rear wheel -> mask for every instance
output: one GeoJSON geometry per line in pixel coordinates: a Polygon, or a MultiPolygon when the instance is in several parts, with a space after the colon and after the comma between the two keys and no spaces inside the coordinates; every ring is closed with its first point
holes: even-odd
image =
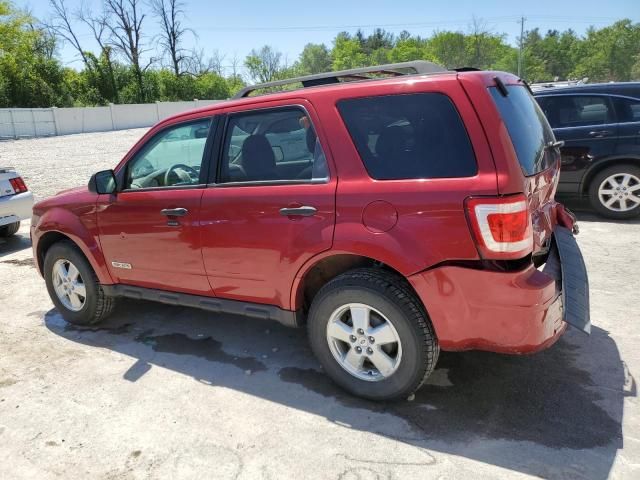
{"type": "Polygon", "coordinates": [[[308,320],[308,333],[312,348],[327,374],[338,384],[355,395],[374,400],[388,400],[405,398],[418,389],[434,369],[439,353],[438,343],[431,324],[423,307],[403,278],[388,272],[372,269],[359,269],[340,275],[323,287],[313,300],[308,320]]]}
{"type": "Polygon", "coordinates": [[[49,295],[56,307],[68,322],[79,325],[92,325],[98,323],[109,315],[113,308],[115,299],[105,295],[90,264],[76,246],[69,242],[65,241],[54,244],[47,252],[44,263],[44,275],[49,295]]]}
{"type": "Polygon", "coordinates": [[[0,237],[7,237],[15,235],[18,231],[20,227],[20,221],[19,221],[0,227],[0,237]]]}
{"type": "Polygon", "coordinates": [[[593,179],[589,188],[589,198],[594,209],[603,216],[614,219],[628,219],[640,215],[640,168],[633,165],[616,165],[599,172],[593,179]]]}

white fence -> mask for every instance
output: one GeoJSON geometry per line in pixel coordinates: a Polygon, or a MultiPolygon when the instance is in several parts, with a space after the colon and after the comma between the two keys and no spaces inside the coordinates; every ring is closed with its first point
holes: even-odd
{"type": "Polygon", "coordinates": [[[196,100],[181,102],[158,102],[150,104],[127,104],[98,107],[50,108],[6,108],[0,109],[0,139],[13,139],[118,130],[151,126],[160,120],[180,112],[216,103],[221,100],[196,100]]]}

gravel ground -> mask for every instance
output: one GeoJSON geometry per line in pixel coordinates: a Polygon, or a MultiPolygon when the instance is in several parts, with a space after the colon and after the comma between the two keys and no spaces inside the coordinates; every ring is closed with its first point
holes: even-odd
{"type": "Polygon", "coordinates": [[[0,166],[14,166],[22,176],[37,200],[45,198],[65,189],[86,184],[92,174],[98,171],[115,167],[120,160],[135,143],[149,129],[143,128],[109,132],[104,132],[12,141],[0,141],[0,166]]]}
{"type": "MultiPolygon", "coordinates": [[[[640,222],[612,223],[581,212],[581,244],[590,274],[593,334],[589,337],[571,329],[553,348],[534,356],[515,357],[475,352],[442,355],[434,374],[411,402],[373,404],[345,395],[323,375],[308,348],[304,332],[249,319],[142,302],[122,301],[111,320],[95,329],[78,329],[64,322],[47,296],[44,283],[33,267],[27,221],[16,238],[0,242],[0,478],[129,479],[169,478],[264,479],[296,478],[357,480],[444,479],[491,478],[640,479],[640,414],[635,377],[640,369],[640,338],[637,319],[640,302],[640,222]]],[[[113,166],[144,130],[127,131],[0,143],[0,163],[16,165],[40,199],[61,189],[84,183],[93,171],[113,166]]]]}

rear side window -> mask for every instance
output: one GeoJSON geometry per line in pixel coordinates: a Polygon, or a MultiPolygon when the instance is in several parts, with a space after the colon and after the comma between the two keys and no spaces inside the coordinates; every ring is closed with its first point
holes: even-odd
{"type": "Polygon", "coordinates": [[[380,96],[343,100],[338,103],[339,111],[370,176],[377,180],[467,177],[477,174],[477,165],[471,144],[461,119],[454,105],[447,96],[439,93],[380,96]]]}
{"type": "Polygon", "coordinates": [[[567,128],[600,125],[613,122],[614,117],[612,109],[607,97],[603,96],[585,95],[551,95],[544,97],[540,97],[538,101],[549,122],[553,128],[567,128]]]}
{"type": "Polygon", "coordinates": [[[508,95],[504,97],[496,87],[490,87],[489,90],[505,123],[519,162],[525,175],[534,175],[550,167],[557,159],[553,149],[545,148],[556,140],[553,133],[541,109],[525,87],[516,85],[506,87],[508,95]]]}
{"type": "Polygon", "coordinates": [[[640,122],[640,100],[627,98],[616,97],[612,97],[617,113],[618,122],[621,123],[636,122],[640,122]]]}

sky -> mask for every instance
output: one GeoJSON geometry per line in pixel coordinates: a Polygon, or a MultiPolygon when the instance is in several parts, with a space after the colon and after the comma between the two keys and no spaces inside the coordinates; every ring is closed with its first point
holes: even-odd
{"type": "MultiPolygon", "coordinates": [[[[520,31],[520,17],[525,16],[525,30],[538,27],[543,32],[549,29],[564,30],[570,28],[582,35],[589,26],[602,27],[622,18],[629,18],[635,22],[640,22],[640,0],[539,0],[524,2],[489,0],[476,1],[470,0],[441,1],[418,0],[377,0],[359,1],[337,0],[264,0],[260,1],[242,0],[228,1],[184,0],[186,17],[183,23],[196,33],[185,40],[185,47],[203,49],[207,57],[215,50],[224,56],[222,64],[230,67],[234,55],[242,62],[250,50],[267,44],[282,52],[289,64],[295,61],[306,43],[324,43],[329,46],[337,33],[344,30],[354,32],[360,27],[367,34],[378,26],[396,34],[403,30],[423,36],[442,30],[468,31],[473,17],[480,19],[493,32],[506,34],[508,42],[515,45],[520,31]]],[[[29,9],[39,20],[46,20],[52,15],[48,0],[13,0],[17,6],[29,9]]],[[[78,68],[82,67],[76,53],[68,45],[61,48],[59,54],[64,64],[78,68]]],[[[159,31],[154,18],[148,17],[144,21],[148,44],[153,45],[153,37],[159,31]]],[[[68,6],[72,10],[84,1],[97,12],[101,4],[100,0],[65,0],[68,6]]],[[[88,31],[80,29],[80,39],[90,51],[94,46],[88,31]]]]}

